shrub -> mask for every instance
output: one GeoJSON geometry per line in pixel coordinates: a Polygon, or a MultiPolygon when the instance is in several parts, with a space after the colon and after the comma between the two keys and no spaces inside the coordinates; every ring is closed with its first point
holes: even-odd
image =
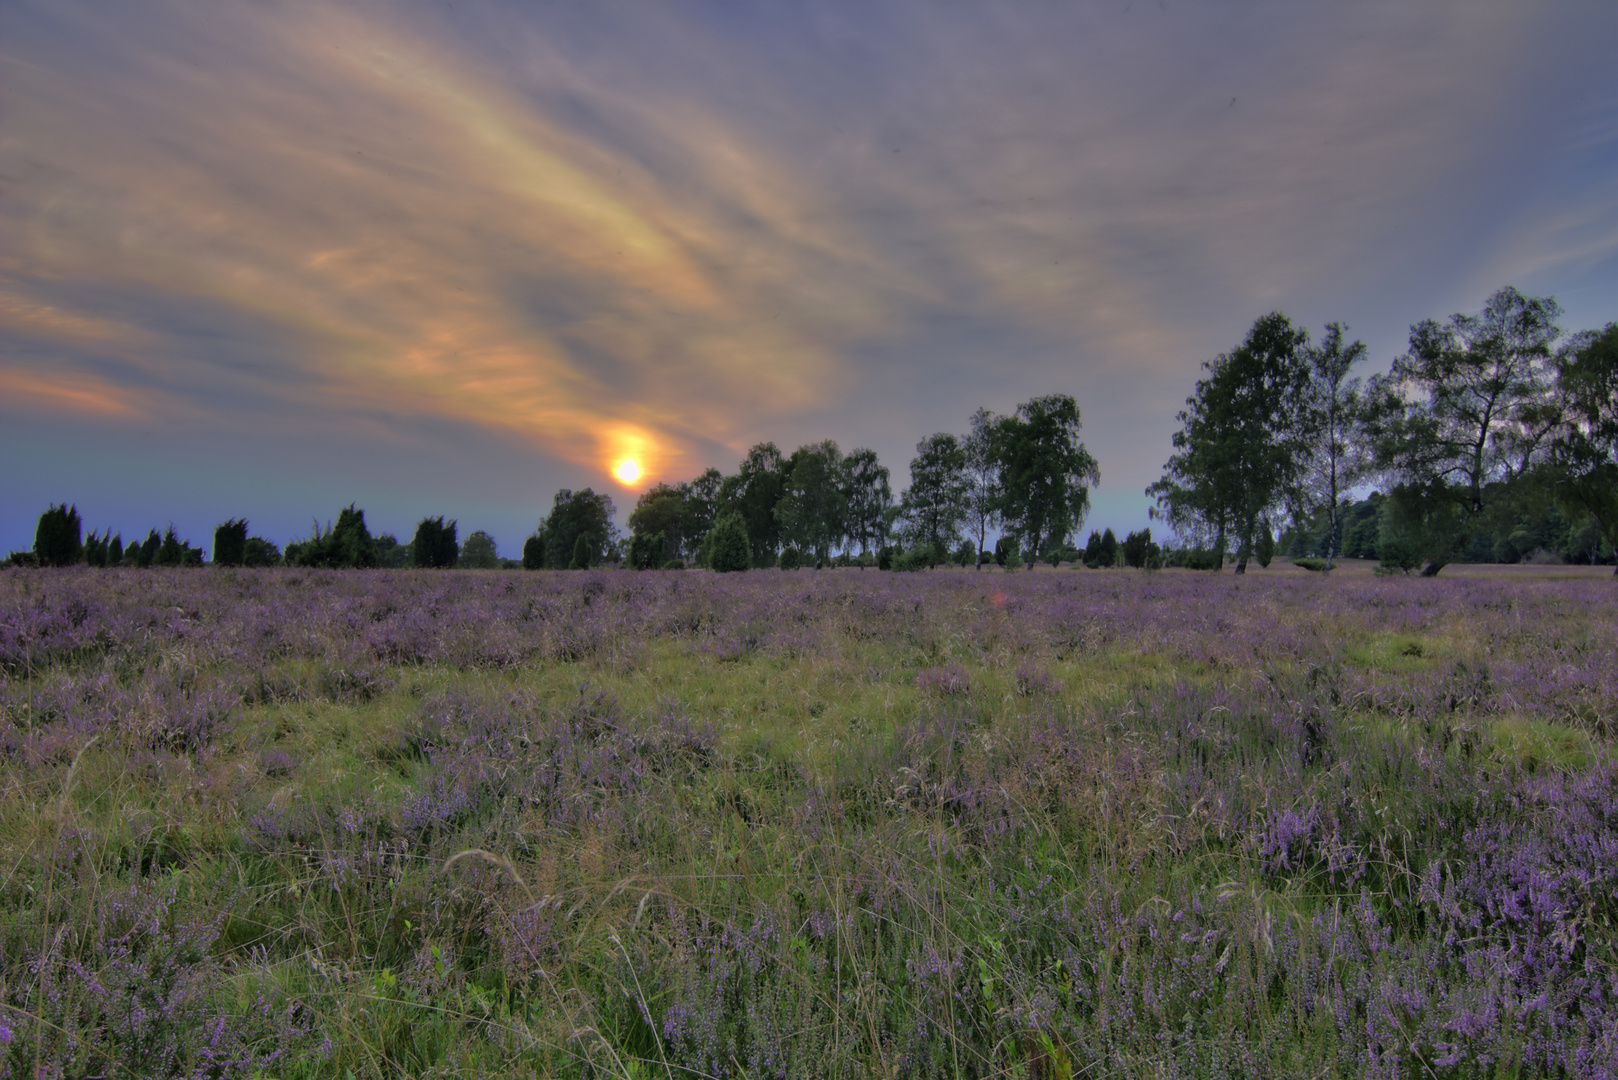
{"type": "Polygon", "coordinates": [[[995,544],[993,560],[998,566],[1005,567],[1009,561],[1015,563],[1016,549],[1015,541],[1009,537],[1001,537],[995,544]]]}
{"type": "Polygon", "coordinates": [[[243,566],[245,559],[245,550],[247,539],[247,520],[233,517],[216,528],[214,535],[214,547],[213,564],[221,566],[243,566]]]}
{"type": "Polygon", "coordinates": [[[454,519],[445,524],[443,516],[433,518],[423,518],[418,526],[411,544],[413,565],[419,568],[446,568],[454,566],[460,554],[460,547],[456,537],[457,523],[454,519]]]}
{"type": "Polygon", "coordinates": [[[526,570],[532,570],[543,569],[545,565],[545,545],[542,537],[537,531],[524,542],[521,567],[526,570]]]}
{"type": "Polygon", "coordinates": [[[576,539],[568,568],[574,570],[588,569],[592,562],[592,554],[591,545],[587,536],[580,534],[576,539]]]}
{"type": "Polygon", "coordinates": [[[499,569],[500,561],[495,542],[486,532],[479,530],[471,535],[463,546],[456,565],[464,568],[475,569],[499,569]]]}
{"type": "Polygon", "coordinates": [[[1311,557],[1300,557],[1292,560],[1293,565],[1312,572],[1323,572],[1328,569],[1326,559],[1311,557]]]}
{"type": "Polygon", "coordinates": [[[777,564],[781,570],[791,570],[799,568],[802,564],[802,554],[796,546],[789,544],[783,548],[778,558],[777,564]]]}
{"type": "Polygon", "coordinates": [[[1256,541],[1254,554],[1257,561],[1262,568],[1267,568],[1273,559],[1275,551],[1275,538],[1268,524],[1262,524],[1256,541]]]}
{"type": "Polygon", "coordinates": [[[1146,568],[1153,553],[1158,551],[1158,546],[1152,541],[1150,528],[1129,533],[1120,548],[1125,565],[1135,568],[1146,568]]]}
{"type": "Polygon", "coordinates": [[[81,521],[75,506],[60,506],[53,504],[40,517],[37,525],[34,552],[41,566],[65,567],[79,563],[83,552],[81,537],[81,521]]]}
{"type": "Polygon", "coordinates": [[[751,567],[751,554],[745,522],[738,513],[731,511],[719,515],[706,543],[709,565],[717,572],[745,571],[751,567]]]}
{"type": "Polygon", "coordinates": [[[282,555],[277,545],[261,537],[249,537],[244,544],[243,566],[252,567],[272,567],[281,565],[282,555]]]}
{"type": "Polygon", "coordinates": [[[648,570],[657,568],[662,564],[666,545],[665,535],[661,532],[643,532],[632,535],[627,556],[630,568],[636,570],[648,570]]]}

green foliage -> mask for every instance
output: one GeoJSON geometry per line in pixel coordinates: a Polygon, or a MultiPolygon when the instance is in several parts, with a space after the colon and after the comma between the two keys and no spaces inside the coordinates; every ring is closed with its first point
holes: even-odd
{"type": "Polygon", "coordinates": [[[1391,492],[1404,541],[1428,562],[1423,575],[1433,575],[1460,553],[1474,527],[1515,499],[1556,422],[1551,401],[1551,347],[1560,334],[1556,321],[1562,310],[1553,298],[1527,298],[1509,286],[1492,295],[1479,315],[1455,314],[1444,324],[1428,319],[1411,327],[1408,352],[1395,360],[1389,374],[1373,379],[1366,423],[1379,469],[1398,481],[1391,492]]]}
{"type": "Polygon", "coordinates": [[[108,545],[106,537],[93,531],[84,541],[83,548],[83,561],[85,565],[96,568],[102,568],[107,565],[108,545]]]}
{"type": "Polygon", "coordinates": [[[400,544],[392,533],[383,533],[374,540],[375,565],[380,568],[391,569],[402,569],[413,564],[413,553],[410,544],[400,544]]]}
{"type": "Polygon", "coordinates": [[[544,569],[546,565],[545,545],[544,538],[541,532],[537,531],[524,542],[522,557],[522,568],[526,570],[533,570],[544,569]]]}
{"type": "Polygon", "coordinates": [[[498,569],[501,563],[494,540],[486,532],[479,530],[470,535],[462,548],[456,566],[469,569],[498,569]]]}
{"type": "Polygon", "coordinates": [[[666,561],[664,557],[666,542],[662,532],[636,532],[631,539],[628,554],[628,561],[631,569],[640,570],[656,569],[666,561]]]}
{"type": "Polygon", "coordinates": [[[683,553],[694,556],[697,548],[712,531],[720,505],[723,477],[717,469],[709,468],[693,480],[677,486],[682,498],[682,512],[680,522],[680,533],[683,553]]]}
{"type": "Polygon", "coordinates": [[[158,551],[154,560],[154,565],[166,567],[178,567],[184,563],[187,545],[182,545],[176,535],[174,528],[171,524],[165,531],[158,551]]]}
{"type": "Polygon", "coordinates": [[[1144,569],[1153,568],[1154,559],[1160,566],[1162,561],[1161,549],[1152,539],[1150,528],[1129,533],[1121,545],[1121,553],[1124,564],[1130,567],[1144,569]]]}
{"type": "Polygon", "coordinates": [[[720,512],[707,544],[709,565],[715,572],[728,572],[745,571],[751,567],[752,559],[747,524],[739,513],[732,511],[720,512]]]}
{"type": "Polygon", "coordinates": [[[1110,568],[1120,565],[1120,544],[1110,527],[1101,533],[1092,532],[1087,542],[1083,557],[1084,563],[1089,569],[1110,568]]]}
{"type": "MultiPolygon", "coordinates": [[[[155,529],[149,531],[148,537],[137,547],[132,546],[134,565],[139,568],[147,568],[153,565],[156,559],[163,540],[155,529]]],[[[130,555],[126,551],[126,558],[130,555]]]]}
{"type": "Polygon", "coordinates": [[[592,564],[593,550],[588,537],[582,534],[576,538],[574,547],[567,567],[571,570],[581,570],[588,569],[592,564]]]}
{"type": "Polygon", "coordinates": [[[841,479],[844,508],[844,533],[850,542],[858,545],[862,556],[886,543],[888,528],[888,512],[893,506],[889,469],[879,463],[875,450],[859,447],[842,460],[841,479]]]}
{"type": "Polygon", "coordinates": [[[363,512],[352,503],[340,511],[336,524],[322,531],[317,521],[311,536],[307,540],[288,544],[286,551],[287,565],[316,568],[368,568],[376,565],[375,545],[366,525],[363,512]]]}
{"type": "Polygon", "coordinates": [[[1389,512],[1383,515],[1377,552],[1380,562],[1378,574],[1408,574],[1421,566],[1425,544],[1411,535],[1409,520],[1401,518],[1397,511],[1401,507],[1409,504],[1396,500],[1389,504],[1389,512]]]}
{"type": "Polygon", "coordinates": [[[640,495],[627,521],[632,534],[630,559],[631,565],[639,569],[655,568],[682,554],[686,545],[685,527],[687,518],[686,493],[679,487],[658,483],[640,495]],[[660,546],[655,552],[645,551],[647,538],[657,536],[660,546]],[[636,563],[635,542],[640,541],[641,559],[636,563]]]}
{"type": "Polygon", "coordinates": [[[1328,562],[1339,553],[1344,533],[1339,516],[1342,495],[1362,481],[1369,473],[1372,462],[1365,435],[1366,405],[1360,378],[1348,378],[1353,366],[1365,360],[1366,348],[1359,340],[1346,345],[1343,340],[1344,327],[1337,323],[1329,323],[1322,345],[1305,349],[1311,369],[1300,417],[1305,466],[1294,502],[1294,519],[1318,514],[1324,517],[1324,540],[1328,562]]]}
{"type": "Polygon", "coordinates": [[[1330,569],[1326,559],[1313,557],[1299,557],[1292,560],[1293,565],[1311,572],[1324,572],[1330,569]]]}
{"type": "Polygon", "coordinates": [[[1055,393],[1021,403],[1013,415],[995,420],[992,429],[993,463],[998,480],[992,505],[1009,534],[1037,554],[1066,544],[1088,515],[1089,487],[1099,483],[1099,466],[1079,438],[1082,416],[1073,397],[1055,393]]]}
{"type": "Polygon", "coordinates": [[[1200,380],[1179,417],[1183,427],[1173,436],[1174,450],[1161,479],[1146,489],[1179,533],[1213,538],[1215,550],[1222,556],[1229,536],[1237,540],[1238,573],[1244,572],[1267,513],[1297,493],[1310,457],[1308,411],[1311,371],[1307,331],[1293,327],[1285,315],[1275,312],[1258,319],[1238,348],[1203,365],[1208,377],[1200,380]]]}
{"type": "Polygon", "coordinates": [[[1267,568],[1273,559],[1275,551],[1275,537],[1271,527],[1267,521],[1261,524],[1254,550],[1254,556],[1261,567],[1267,568]]]}
{"type": "Polygon", "coordinates": [[[802,554],[797,547],[789,543],[781,551],[777,561],[778,568],[784,570],[794,570],[802,566],[802,554]]]}
{"type": "Polygon", "coordinates": [[[951,545],[955,542],[966,513],[965,455],[956,436],[940,431],[916,443],[917,456],[910,463],[911,484],[900,500],[900,514],[903,521],[902,536],[913,546],[927,544],[951,545]]]}
{"type": "Polygon", "coordinates": [[[1610,323],[1600,332],[1585,332],[1576,336],[1557,358],[1557,389],[1560,407],[1560,421],[1551,444],[1551,480],[1556,499],[1570,517],[1589,515],[1608,548],[1618,548],[1618,323],[1610,323]]]}
{"type": "Polygon", "coordinates": [[[583,566],[599,564],[615,544],[617,531],[613,521],[615,510],[610,496],[586,488],[579,491],[561,489],[555,496],[552,510],[544,524],[543,532],[546,548],[546,565],[554,568],[573,567],[579,553],[579,540],[585,541],[583,566]]]}
{"type": "Polygon", "coordinates": [[[33,552],[39,565],[49,567],[64,567],[77,564],[82,558],[81,520],[75,506],[51,504],[38,520],[33,552]]]}
{"type": "Polygon", "coordinates": [[[816,444],[805,445],[796,450],[786,464],[781,498],[776,508],[776,515],[781,527],[783,540],[820,560],[828,559],[831,546],[846,533],[847,499],[841,452],[834,440],[826,440],[816,444]]]}
{"type": "Polygon", "coordinates": [[[781,544],[781,526],[775,512],[784,492],[788,465],[774,442],[763,442],[752,447],[740,465],[736,475],[724,478],[720,488],[719,510],[737,513],[743,521],[752,558],[761,566],[772,564],[781,544]]]}
{"type": "Polygon", "coordinates": [[[249,567],[274,567],[282,564],[282,555],[278,546],[272,542],[260,537],[249,537],[244,545],[243,565],[249,567]]]}
{"type": "Polygon", "coordinates": [[[214,535],[213,564],[220,566],[244,566],[248,524],[245,519],[234,518],[228,520],[216,528],[214,535]]]}
{"type": "Polygon", "coordinates": [[[1010,564],[1014,567],[1017,554],[1015,538],[1003,536],[997,540],[994,550],[993,560],[997,566],[1004,568],[1010,564]]]}

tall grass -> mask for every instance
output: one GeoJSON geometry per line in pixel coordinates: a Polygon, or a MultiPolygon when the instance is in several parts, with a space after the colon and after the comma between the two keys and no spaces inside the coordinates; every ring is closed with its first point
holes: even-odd
{"type": "Polygon", "coordinates": [[[1618,681],[1618,602],[1608,582],[1471,582],[1123,573],[381,574],[300,571],[96,573],[0,573],[0,1061],[11,1076],[312,1076],[1604,1076],[1618,1070],[1613,921],[1618,917],[1618,770],[1610,756],[1618,681]]]}

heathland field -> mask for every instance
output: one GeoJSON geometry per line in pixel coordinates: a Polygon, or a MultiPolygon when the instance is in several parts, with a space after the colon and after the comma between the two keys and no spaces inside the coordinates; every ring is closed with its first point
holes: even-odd
{"type": "Polygon", "coordinates": [[[1177,571],[694,572],[6,571],[0,577],[0,1073],[14,1077],[488,1076],[749,1077],[1608,1077],[1618,1072],[1618,592],[1607,568],[1396,579],[1277,566],[1245,576],[1177,571]]]}

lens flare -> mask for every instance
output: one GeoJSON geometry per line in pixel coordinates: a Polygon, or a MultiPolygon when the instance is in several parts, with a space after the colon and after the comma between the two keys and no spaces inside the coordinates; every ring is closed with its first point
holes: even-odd
{"type": "Polygon", "coordinates": [[[642,472],[640,464],[636,460],[629,459],[618,462],[612,469],[613,474],[620,483],[630,486],[640,479],[642,472]]]}

